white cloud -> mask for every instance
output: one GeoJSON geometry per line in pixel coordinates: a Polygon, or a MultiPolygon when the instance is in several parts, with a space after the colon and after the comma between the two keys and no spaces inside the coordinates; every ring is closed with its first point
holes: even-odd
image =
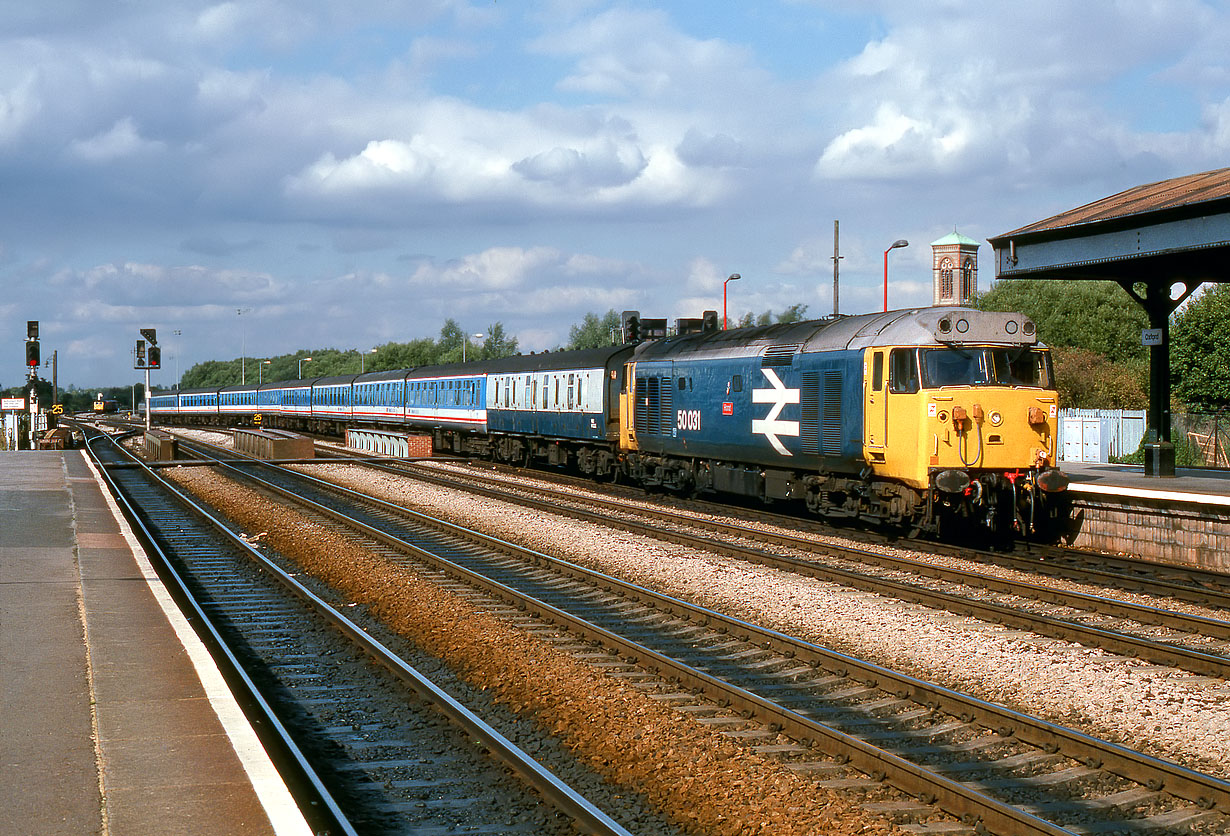
{"type": "Polygon", "coordinates": [[[541,247],[526,249],[515,247],[498,247],[465,257],[440,267],[424,264],[417,269],[411,280],[414,285],[447,288],[451,291],[468,290],[504,290],[522,286],[534,272],[547,266],[558,266],[561,262],[561,253],[553,248],[541,247]]]}
{"type": "Polygon", "coordinates": [[[84,140],[76,140],[69,144],[70,153],[86,162],[108,162],[119,158],[165,150],[165,143],[143,139],[140,135],[131,117],[126,117],[118,121],[110,130],[84,140]]]}
{"type": "Polygon", "coordinates": [[[648,163],[643,153],[633,142],[617,143],[607,139],[586,150],[557,147],[513,163],[512,169],[529,180],[549,182],[559,187],[586,189],[626,185],[636,179],[646,168],[648,163]]]}

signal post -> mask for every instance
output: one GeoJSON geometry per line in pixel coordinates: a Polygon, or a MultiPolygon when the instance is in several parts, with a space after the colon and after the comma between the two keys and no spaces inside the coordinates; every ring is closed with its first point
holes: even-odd
{"type": "Polygon", "coordinates": [[[156,328],[141,328],[140,332],[143,338],[136,341],[135,362],[134,368],[145,372],[144,386],[145,404],[145,415],[146,433],[151,430],[150,385],[150,370],[155,369],[160,369],[160,348],[157,344],[156,328]]]}

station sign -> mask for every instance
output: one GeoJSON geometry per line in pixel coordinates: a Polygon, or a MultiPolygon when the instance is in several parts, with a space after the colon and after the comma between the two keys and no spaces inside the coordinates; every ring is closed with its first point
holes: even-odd
{"type": "Polygon", "coordinates": [[[1141,336],[1141,342],[1142,346],[1162,346],[1164,341],[1163,329],[1157,328],[1150,328],[1148,329],[1142,329],[1141,336]]]}
{"type": "Polygon", "coordinates": [[[0,411],[26,411],[26,401],[24,397],[5,397],[0,399],[0,411]]]}

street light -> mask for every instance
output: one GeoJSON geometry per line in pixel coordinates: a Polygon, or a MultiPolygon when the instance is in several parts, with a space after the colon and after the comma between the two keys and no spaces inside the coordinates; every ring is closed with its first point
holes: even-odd
{"type": "Polygon", "coordinates": [[[298,379],[302,380],[302,366],[303,362],[311,362],[313,358],[311,357],[304,358],[300,358],[298,362],[298,379]]]}
{"type": "Polygon", "coordinates": [[[909,242],[904,239],[897,239],[889,248],[884,251],[884,268],[883,291],[883,308],[884,312],[888,312],[888,253],[893,249],[907,247],[909,242]]]}
{"type": "Polygon", "coordinates": [[[270,360],[261,360],[259,366],[258,384],[263,384],[263,365],[270,365],[272,361],[270,360]]]}
{"type": "MultiPolygon", "coordinates": [[[[175,376],[175,388],[177,392],[180,388],[179,360],[178,351],[178,339],[175,342],[175,351],[174,355],[176,373],[175,376]]],[[[182,336],[182,331],[178,329],[172,331],[173,336],[179,337],[182,336]]]]}
{"type": "Polygon", "coordinates": [[[728,326],[727,319],[727,286],[730,281],[738,280],[742,277],[737,273],[733,273],[723,282],[723,330],[726,330],[728,326]]]}
{"type": "Polygon", "coordinates": [[[377,352],[377,348],[373,348],[366,352],[358,352],[360,356],[361,362],[361,374],[365,372],[365,360],[366,354],[374,354],[377,352]]]}
{"type": "Polygon", "coordinates": [[[251,312],[252,308],[240,308],[236,310],[241,322],[241,385],[246,384],[246,325],[242,318],[244,314],[251,312]]]}
{"type": "MultiPolygon", "coordinates": [[[[471,337],[471,335],[466,334],[463,339],[463,363],[466,362],[466,349],[468,345],[468,342],[471,337]]],[[[485,339],[485,335],[480,333],[481,334],[474,334],[473,338],[477,340],[481,340],[485,339]]]]}

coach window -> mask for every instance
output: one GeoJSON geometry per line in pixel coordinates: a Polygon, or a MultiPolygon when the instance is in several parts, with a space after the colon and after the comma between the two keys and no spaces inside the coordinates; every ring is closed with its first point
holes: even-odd
{"type": "Polygon", "coordinates": [[[890,351],[889,366],[889,392],[913,394],[919,391],[919,380],[917,358],[917,354],[914,349],[898,348],[890,351]]]}
{"type": "Polygon", "coordinates": [[[568,378],[567,393],[567,405],[568,409],[572,409],[574,407],[575,375],[569,374],[568,378]]]}

